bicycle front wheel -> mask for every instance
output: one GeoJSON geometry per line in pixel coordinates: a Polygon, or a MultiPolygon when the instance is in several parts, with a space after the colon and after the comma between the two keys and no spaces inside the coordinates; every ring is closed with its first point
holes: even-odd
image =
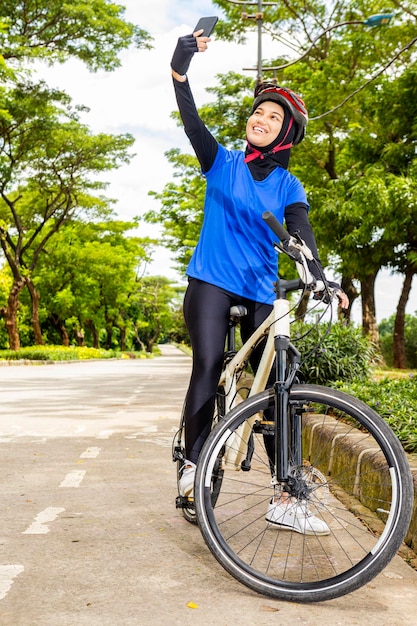
{"type": "Polygon", "coordinates": [[[305,530],[295,525],[278,526],[265,521],[276,487],[271,479],[270,446],[274,425],[265,421],[265,410],[274,408],[275,398],[273,390],[267,390],[249,398],[229,413],[227,418],[212,431],[201,453],[196,473],[195,500],[197,519],[203,536],[212,553],[224,568],[238,580],[253,590],[278,599],[301,602],[323,601],[349,593],[370,581],[385,567],[397,552],[408,529],[413,503],[413,489],[410,468],[402,446],[392,431],[377,413],[360,401],[340,391],[314,385],[294,385],[290,394],[289,413],[298,413],[301,444],[289,460],[289,472],[296,494],[303,502],[301,509],[317,519],[326,532],[304,534],[305,530]],[[242,458],[242,448],[249,450],[243,471],[235,466],[224,466],[220,491],[214,501],[210,494],[219,453],[229,446],[240,449],[234,458],[242,458]]]}

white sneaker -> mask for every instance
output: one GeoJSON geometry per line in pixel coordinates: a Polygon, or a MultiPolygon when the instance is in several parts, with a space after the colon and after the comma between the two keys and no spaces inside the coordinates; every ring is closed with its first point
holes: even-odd
{"type": "Polygon", "coordinates": [[[180,470],[181,476],[179,480],[178,487],[180,496],[192,498],[193,497],[194,483],[196,469],[196,465],[189,461],[185,460],[184,464],[180,470]]]}
{"type": "Polygon", "coordinates": [[[279,501],[272,499],[268,507],[265,519],[269,523],[282,529],[294,530],[299,533],[307,535],[326,535],[330,534],[330,530],[326,523],[311,513],[307,505],[307,501],[299,501],[293,498],[288,498],[287,500],[279,501]]]}

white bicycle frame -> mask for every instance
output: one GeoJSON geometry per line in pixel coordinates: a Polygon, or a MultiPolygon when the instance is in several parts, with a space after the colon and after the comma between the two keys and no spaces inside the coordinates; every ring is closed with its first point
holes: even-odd
{"type": "MultiPolygon", "coordinates": [[[[263,337],[267,336],[266,344],[249,392],[248,397],[260,392],[265,389],[274,362],[275,354],[274,342],[276,336],[290,337],[290,323],[289,310],[290,304],[287,299],[277,299],[270,314],[240,349],[233,358],[226,366],[222,373],[220,384],[225,388],[226,404],[226,415],[238,404],[240,399],[237,388],[237,380],[247,361],[254,347],[263,337]]],[[[229,442],[225,450],[224,460],[227,465],[233,465],[240,470],[241,462],[246,456],[247,445],[255,416],[250,422],[246,422],[241,428],[239,434],[234,435],[234,440],[229,442]]]]}
{"type": "MultiPolygon", "coordinates": [[[[243,370],[254,347],[263,337],[267,337],[266,344],[249,392],[248,397],[265,390],[275,357],[275,338],[279,336],[290,339],[290,303],[287,298],[283,297],[275,300],[270,314],[265,320],[244,344],[224,369],[219,383],[225,389],[225,416],[241,401],[237,387],[237,382],[239,375],[243,370]]],[[[242,461],[246,456],[247,446],[251,433],[253,424],[257,418],[256,414],[239,428],[227,444],[224,456],[224,462],[228,465],[234,465],[236,469],[240,469],[242,461]]],[[[317,292],[324,288],[323,283],[316,281],[311,274],[307,264],[307,259],[313,258],[310,250],[303,242],[299,242],[291,238],[291,244],[302,253],[301,261],[296,263],[299,275],[306,286],[315,284],[317,292]]],[[[276,248],[279,252],[283,251],[280,245],[276,244],[276,248]]]]}

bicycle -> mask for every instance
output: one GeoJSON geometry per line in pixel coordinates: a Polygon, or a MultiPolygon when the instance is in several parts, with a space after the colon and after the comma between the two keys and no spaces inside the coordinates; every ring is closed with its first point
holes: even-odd
{"type": "MultiPolygon", "coordinates": [[[[272,313],[245,344],[226,360],[220,381],[217,405],[221,415],[215,422],[200,454],[195,478],[194,497],[183,510],[192,513],[211,552],[225,570],[246,586],[262,594],[279,599],[306,603],[328,600],[351,592],[366,584],[382,571],[398,551],[408,529],[413,505],[413,485],[409,465],[402,446],[390,428],[376,412],[361,401],[336,389],[300,382],[301,354],[290,340],[289,294],[298,290],[311,289],[315,282],[308,269],[311,253],[302,241],[289,235],[270,212],[262,215],[282,243],[275,243],[276,251],[286,254],[296,262],[301,279],[290,280],[276,279],[276,298],[272,313]],[[247,398],[237,403],[239,379],[252,350],[262,340],[266,345],[247,398]],[[303,529],[281,523],[285,516],[300,510],[307,512],[303,529]],[[307,526],[311,514],[327,531],[319,533],[307,526]],[[278,505],[285,513],[276,520],[269,514],[278,505]],[[274,386],[266,388],[271,369],[275,372],[274,386]]],[[[325,289],[328,299],[334,294],[328,286],[315,285],[317,290],[325,289]]]]}

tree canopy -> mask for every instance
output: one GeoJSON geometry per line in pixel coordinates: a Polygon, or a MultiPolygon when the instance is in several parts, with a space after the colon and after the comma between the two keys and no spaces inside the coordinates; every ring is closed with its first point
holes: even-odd
{"type": "Polygon", "coordinates": [[[138,47],[150,47],[151,37],[146,31],[124,19],[125,8],[121,5],[105,0],[84,0],[68,2],[64,0],[3,0],[0,4],[0,20],[3,24],[0,34],[0,47],[4,59],[24,64],[35,59],[42,59],[51,64],[57,62],[61,63],[71,58],[78,58],[94,71],[98,69],[112,70],[120,65],[119,52],[133,43],[138,47]]]}
{"type": "MultiPolygon", "coordinates": [[[[2,271],[2,292],[0,314],[4,319],[10,349],[20,348],[19,323],[23,315],[20,306],[22,292],[29,296],[34,343],[43,343],[41,316],[49,296],[43,292],[44,304],[40,300],[45,284],[45,260],[55,258],[54,265],[46,265],[56,288],[59,282],[56,275],[67,240],[57,237],[63,227],[75,223],[80,224],[108,222],[108,228],[114,232],[112,200],[103,194],[107,184],[104,177],[107,172],[131,160],[133,137],[128,134],[113,135],[102,133],[94,134],[80,120],[81,107],[74,107],[68,94],[31,79],[30,66],[37,59],[51,64],[77,57],[92,71],[99,69],[113,70],[120,64],[119,53],[132,44],[142,48],[151,46],[151,38],[147,32],[124,19],[124,7],[106,0],[86,0],[70,3],[59,0],[24,0],[16,2],[3,1],[0,5],[0,41],[1,45],[0,72],[3,82],[0,91],[0,247],[7,266],[2,271]],[[60,252],[55,249],[58,242],[63,246],[60,252]]],[[[98,241],[92,229],[85,226],[86,237],[83,250],[79,246],[77,262],[73,257],[72,272],[83,262],[83,255],[89,250],[91,260],[89,281],[96,286],[89,293],[91,303],[96,296],[107,330],[109,344],[114,326],[122,330],[120,291],[124,278],[129,283],[140,261],[149,258],[150,241],[124,238],[123,245],[114,239],[98,241]],[[92,271],[100,265],[100,280],[92,271]]],[[[52,319],[76,301],[83,302],[73,282],[60,285],[63,290],[52,305],[49,314],[52,319]]],[[[75,320],[83,324],[81,305],[75,320]]],[[[63,334],[65,324],[58,327],[63,334]]],[[[125,232],[133,225],[124,225],[125,232]]]]}

